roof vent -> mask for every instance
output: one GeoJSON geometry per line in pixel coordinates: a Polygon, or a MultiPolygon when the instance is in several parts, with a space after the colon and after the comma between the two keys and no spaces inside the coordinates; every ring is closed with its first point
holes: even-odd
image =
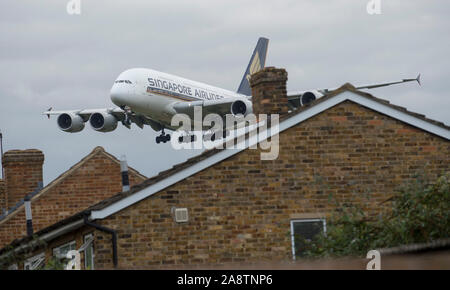
{"type": "Polygon", "coordinates": [[[175,222],[179,223],[188,222],[188,209],[186,208],[177,208],[174,210],[175,216],[175,222]]]}

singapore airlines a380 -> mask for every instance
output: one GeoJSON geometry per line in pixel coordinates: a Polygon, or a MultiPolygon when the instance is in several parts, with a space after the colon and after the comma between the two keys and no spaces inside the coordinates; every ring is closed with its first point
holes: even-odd
{"type": "MultiPolygon", "coordinates": [[[[200,106],[204,112],[217,114],[223,118],[228,114],[236,116],[245,116],[252,113],[251,89],[249,83],[250,76],[265,67],[269,39],[265,38],[259,38],[241,81],[236,92],[228,90],[150,69],[142,68],[132,68],[121,73],[114,82],[110,92],[110,99],[117,107],[110,108],[54,111],[50,109],[42,114],[48,115],[57,115],[57,125],[63,131],[73,133],[83,130],[87,121],[93,129],[100,132],[110,132],[115,130],[119,123],[130,129],[132,122],[141,128],[146,125],[161,133],[156,139],[156,143],[164,143],[170,141],[170,134],[166,134],[165,129],[174,130],[178,128],[171,125],[172,117],[177,114],[185,114],[194,121],[194,107],[200,106]]],[[[319,89],[314,90],[288,93],[289,104],[294,108],[305,105],[324,95],[332,89],[319,89]]],[[[404,79],[400,81],[357,87],[359,89],[368,89],[412,81],[417,81],[420,85],[420,75],[414,79],[404,79]]]]}

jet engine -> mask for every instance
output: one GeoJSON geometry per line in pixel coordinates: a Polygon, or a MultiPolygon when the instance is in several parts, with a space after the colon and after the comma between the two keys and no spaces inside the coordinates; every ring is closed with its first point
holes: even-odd
{"type": "Polygon", "coordinates": [[[252,104],[250,101],[246,100],[235,100],[231,105],[231,113],[235,116],[241,114],[244,116],[245,116],[253,112],[252,108],[252,104]]]}
{"type": "Polygon", "coordinates": [[[81,116],[77,115],[73,113],[64,113],[60,115],[59,115],[57,119],[57,123],[60,129],[66,132],[75,133],[73,132],[78,132],[84,129],[85,126],[84,121],[81,116]]]}
{"type": "Polygon", "coordinates": [[[304,106],[317,99],[323,96],[323,94],[322,94],[317,91],[307,91],[303,93],[300,98],[301,105],[304,106]]]}
{"type": "Polygon", "coordinates": [[[110,132],[116,129],[117,128],[117,124],[118,122],[115,116],[106,112],[99,112],[92,114],[89,120],[89,122],[92,128],[97,131],[102,132],[110,132]]]}

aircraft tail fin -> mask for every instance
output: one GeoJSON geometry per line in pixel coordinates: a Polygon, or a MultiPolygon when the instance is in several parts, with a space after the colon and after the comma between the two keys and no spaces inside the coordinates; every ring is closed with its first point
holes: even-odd
{"type": "Polygon", "coordinates": [[[238,93],[243,94],[249,96],[251,95],[251,90],[249,82],[250,76],[265,67],[265,64],[269,39],[261,37],[259,38],[256,46],[254,50],[249,63],[237,91],[238,93]]]}

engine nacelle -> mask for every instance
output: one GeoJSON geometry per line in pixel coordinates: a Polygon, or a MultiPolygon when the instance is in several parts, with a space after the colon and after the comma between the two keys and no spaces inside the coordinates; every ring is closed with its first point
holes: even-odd
{"type": "Polygon", "coordinates": [[[111,114],[104,112],[99,112],[92,114],[89,120],[89,122],[92,128],[97,131],[102,132],[109,132],[114,130],[118,127],[117,126],[118,121],[117,121],[116,117],[111,114]]]}
{"type": "Polygon", "coordinates": [[[235,100],[231,105],[231,112],[234,116],[241,115],[245,116],[253,112],[252,104],[253,103],[247,100],[235,100]]]}
{"type": "Polygon", "coordinates": [[[60,129],[66,132],[75,133],[73,132],[78,132],[84,129],[85,125],[84,120],[80,116],[73,113],[64,113],[59,115],[57,119],[57,123],[60,129]]]}
{"type": "Polygon", "coordinates": [[[316,91],[306,91],[301,95],[300,100],[301,105],[304,106],[310,103],[318,98],[322,97],[324,95],[316,91]]]}

